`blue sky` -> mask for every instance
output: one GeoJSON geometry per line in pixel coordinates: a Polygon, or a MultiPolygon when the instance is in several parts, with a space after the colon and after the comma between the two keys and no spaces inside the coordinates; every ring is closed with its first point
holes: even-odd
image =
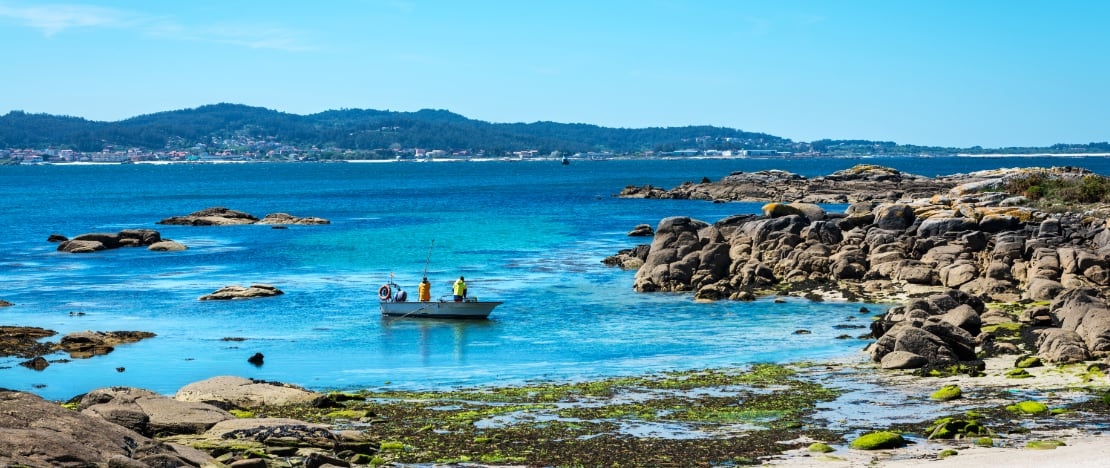
{"type": "Polygon", "coordinates": [[[342,107],[393,110],[446,109],[471,118],[495,122],[549,121],[632,128],[713,124],[808,141],[825,138],[883,140],[909,144],[968,147],[1040,146],[1110,140],[1110,33],[1102,29],[1110,16],[1110,1],[856,1],[628,0],[431,1],[415,0],[247,1],[0,1],[0,114],[15,110],[115,121],[138,115],[223,102],[240,103],[304,115],[342,107]]]}

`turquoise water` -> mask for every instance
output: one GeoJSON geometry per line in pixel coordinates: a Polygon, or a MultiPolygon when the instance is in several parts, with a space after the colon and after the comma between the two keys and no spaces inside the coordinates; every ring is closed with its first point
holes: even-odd
{"type": "Polygon", "coordinates": [[[784,169],[814,177],[866,161],[925,175],[1027,165],[1076,165],[1108,173],[1106,158],[1036,159],[889,158],[818,160],[577,161],[566,167],[553,162],[58,166],[0,167],[0,205],[4,234],[0,239],[0,297],[17,305],[0,310],[0,324],[45,327],[63,334],[83,330],[145,330],[158,337],[122,346],[106,356],[56,363],[39,372],[17,365],[22,359],[0,357],[0,387],[29,391],[63,400],[98,387],[126,384],[171,394],[187,383],[218,375],[234,375],[293,383],[316,389],[404,388],[433,389],[554,379],[571,380],[660,371],[829,358],[857,353],[866,341],[833,337],[864,334],[864,329],[838,329],[837,325],[865,324],[870,316],[858,313],[860,304],[812,303],[805,300],[695,303],[689,294],[640,294],[632,291],[633,273],[601,265],[602,258],[643,241],[625,236],[633,226],[683,214],[711,222],[733,214],[757,212],[761,204],[619,199],[613,196],[627,184],[669,186],[706,177],[715,180],[737,170],[784,169]],[[392,275],[413,294],[434,241],[428,272],[435,296],[446,294],[457,275],[467,276],[472,297],[504,301],[487,322],[381,318],[375,290],[392,275]],[[45,239],[52,233],[113,232],[127,228],[151,228],[190,247],[186,252],[164,254],[129,248],[80,256],[60,253],[45,239]],[[201,227],[156,225],[159,219],[220,205],[261,216],[274,212],[329,218],[333,224],[272,229],[267,226],[201,227]],[[281,296],[247,301],[201,302],[196,299],[227,284],[271,283],[287,293],[281,296]],[[257,368],[246,361],[256,351],[265,354],[265,363],[257,368]]]}

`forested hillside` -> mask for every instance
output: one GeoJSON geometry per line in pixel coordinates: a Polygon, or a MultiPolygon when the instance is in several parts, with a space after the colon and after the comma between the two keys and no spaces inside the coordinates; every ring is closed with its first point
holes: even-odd
{"type": "Polygon", "coordinates": [[[202,145],[209,148],[234,148],[265,142],[296,147],[361,152],[417,148],[494,155],[517,151],[534,151],[539,154],[561,153],[656,154],[685,150],[703,151],[752,150],[834,155],[843,154],[907,155],[970,153],[974,154],[1051,152],[1056,153],[1110,153],[1108,143],[1059,144],[1046,148],[950,148],[904,145],[887,141],[821,139],[813,142],[798,142],[768,134],[711,126],[625,129],[577,123],[492,123],[470,119],[445,110],[424,110],[407,112],[355,109],[332,110],[310,115],[299,115],[236,104],[217,104],[145,115],[114,122],[89,121],[81,118],[14,111],[0,117],[0,148],[51,148],[93,152],[109,147],[154,150],[184,150],[202,145]]]}
{"type": "Polygon", "coordinates": [[[393,146],[493,152],[526,150],[576,152],[605,151],[624,153],[686,149],[770,149],[794,151],[798,146],[790,140],[764,134],[710,126],[696,126],[672,128],[616,129],[584,124],[565,124],[549,122],[501,124],[474,120],[443,110],[426,110],[407,112],[349,109],[328,111],[310,115],[295,115],[257,107],[229,104],[219,104],[140,116],[116,122],[96,122],[79,118],[28,113],[16,111],[0,117],[0,148],[36,148],[48,146],[97,152],[107,145],[151,149],[178,149],[209,142],[247,138],[254,140],[270,140],[301,147],[336,148],[359,150],[383,149],[393,146]]]}

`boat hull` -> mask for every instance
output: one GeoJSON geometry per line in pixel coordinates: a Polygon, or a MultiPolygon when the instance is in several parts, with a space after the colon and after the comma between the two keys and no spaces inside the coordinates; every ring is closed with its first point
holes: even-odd
{"type": "Polygon", "coordinates": [[[466,301],[462,302],[432,301],[428,302],[379,302],[382,316],[397,317],[433,318],[483,319],[488,317],[495,307],[503,302],[485,301],[466,301]]]}

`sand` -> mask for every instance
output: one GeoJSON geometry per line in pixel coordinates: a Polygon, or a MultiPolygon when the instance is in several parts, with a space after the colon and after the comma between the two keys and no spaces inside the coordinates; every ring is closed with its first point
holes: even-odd
{"type": "MultiPolygon", "coordinates": [[[[903,371],[885,371],[867,367],[857,362],[831,367],[837,379],[849,378],[864,382],[863,389],[850,396],[852,402],[841,406],[833,405],[832,420],[842,419],[855,432],[886,429],[882,427],[863,428],[860,423],[878,415],[898,422],[919,421],[963,412],[970,408],[995,407],[1026,399],[1041,401],[1053,408],[1090,397],[1090,389],[1105,391],[1110,387],[1110,377],[1087,374],[1087,363],[1067,366],[1049,366],[1026,369],[1035,377],[1026,379],[1006,378],[1004,373],[1013,368],[1016,355],[987,359],[984,377],[959,376],[939,378],[917,377],[903,371]],[[930,402],[926,396],[941,386],[957,384],[964,392],[964,397],[950,402],[930,402]]],[[[992,437],[995,447],[977,447],[968,440],[926,440],[919,435],[908,435],[911,442],[907,447],[893,450],[865,451],[848,449],[842,441],[827,441],[837,450],[828,454],[809,453],[805,448],[788,451],[764,462],[772,465],[810,467],[1007,467],[1030,467],[1063,466],[1070,468],[1110,466],[1110,433],[1103,432],[1110,422],[1076,418],[1051,430],[1035,425],[1028,434],[1002,434],[992,437]],[[1026,448],[1027,441],[1060,441],[1067,445],[1048,450],[1026,448]],[[942,459],[937,456],[944,450],[955,450],[957,454],[942,459]]],[[[813,441],[790,441],[806,445],[813,441]]]]}

